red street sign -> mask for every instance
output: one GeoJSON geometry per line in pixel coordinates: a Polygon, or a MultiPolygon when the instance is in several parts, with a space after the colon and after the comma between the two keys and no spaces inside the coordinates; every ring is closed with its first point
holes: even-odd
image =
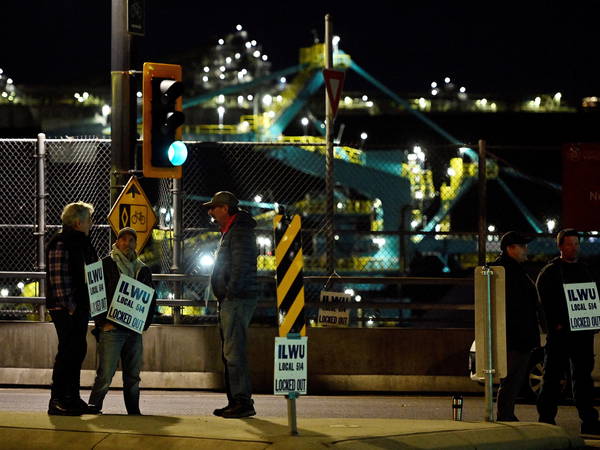
{"type": "Polygon", "coordinates": [[[328,97],[332,111],[333,117],[335,117],[338,108],[339,102],[343,88],[345,73],[341,71],[332,70],[328,69],[324,69],[323,72],[328,97]]]}
{"type": "Polygon", "coordinates": [[[575,228],[581,231],[596,231],[600,229],[600,171],[600,144],[568,144],[564,146],[562,151],[563,171],[562,200],[562,226],[575,228]]]}

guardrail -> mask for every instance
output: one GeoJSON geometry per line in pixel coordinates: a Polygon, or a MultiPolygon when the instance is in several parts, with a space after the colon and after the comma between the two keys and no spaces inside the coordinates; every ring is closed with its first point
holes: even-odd
{"type": "MultiPolygon", "coordinates": [[[[316,284],[325,285],[339,283],[350,284],[416,285],[429,286],[473,286],[473,278],[427,277],[346,277],[333,279],[326,276],[306,276],[304,280],[305,284],[316,284]]],[[[345,303],[342,307],[353,310],[374,309],[380,310],[461,311],[473,311],[475,306],[471,303],[465,304],[421,303],[407,303],[399,298],[384,302],[366,299],[360,302],[345,303]]],[[[173,307],[174,324],[180,323],[181,317],[181,308],[188,306],[205,306],[216,304],[214,299],[200,300],[185,298],[161,298],[156,301],[159,306],[173,307]]],[[[30,304],[37,308],[40,322],[45,320],[45,296],[1,296],[0,304],[30,304]]],[[[153,274],[153,281],[158,282],[170,282],[174,283],[195,282],[208,283],[210,277],[206,275],[174,274],[153,274]]],[[[7,272],[0,272],[0,279],[45,279],[46,272],[7,272]]],[[[259,301],[257,307],[265,309],[276,309],[275,301],[259,301]]],[[[306,306],[317,308],[323,304],[316,300],[306,300],[306,306]]],[[[263,276],[258,277],[261,283],[271,282],[275,276],[263,276]]],[[[209,320],[217,317],[213,314],[204,314],[205,318],[209,320]]],[[[369,319],[357,317],[358,322],[369,319]]],[[[183,292],[180,288],[177,292],[183,292]]]]}

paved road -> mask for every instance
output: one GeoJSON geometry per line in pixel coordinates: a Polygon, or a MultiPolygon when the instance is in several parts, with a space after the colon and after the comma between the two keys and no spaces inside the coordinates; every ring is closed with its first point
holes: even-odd
{"type": "MultiPolygon", "coordinates": [[[[298,422],[304,417],[317,418],[323,417],[336,418],[388,418],[411,419],[451,419],[451,396],[384,395],[353,395],[351,396],[304,396],[297,400],[298,422]]],[[[224,406],[225,394],[202,391],[163,391],[143,390],[141,396],[141,411],[147,415],[211,415],[213,409],[224,406]]],[[[22,389],[2,388],[0,392],[0,410],[29,412],[46,411],[49,397],[49,389],[22,389]]],[[[287,417],[286,399],[271,395],[255,395],[257,415],[265,417],[287,417]]],[[[483,397],[476,396],[464,398],[463,419],[467,421],[484,421],[485,407],[483,397]]],[[[571,434],[579,434],[579,420],[574,406],[560,406],[557,423],[571,434]]],[[[120,390],[111,390],[105,401],[104,414],[126,414],[120,390]]],[[[536,421],[537,417],[534,405],[522,404],[517,406],[517,416],[523,421],[536,421]]],[[[87,399],[90,391],[82,391],[82,398],[87,399]]]]}

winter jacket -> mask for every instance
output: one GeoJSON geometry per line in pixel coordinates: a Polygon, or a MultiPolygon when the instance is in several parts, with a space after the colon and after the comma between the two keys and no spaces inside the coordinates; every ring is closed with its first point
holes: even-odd
{"type": "Polygon", "coordinates": [[[247,211],[239,210],[229,230],[222,236],[218,250],[211,278],[211,286],[214,294],[219,301],[241,299],[255,299],[257,294],[257,255],[256,236],[254,230],[256,222],[247,211]]]}
{"type": "Polygon", "coordinates": [[[46,261],[50,260],[49,255],[50,251],[55,250],[58,244],[61,243],[65,251],[69,269],[67,274],[60,274],[61,278],[65,275],[69,280],[69,286],[71,293],[70,298],[58,298],[54,296],[52,287],[53,281],[51,274],[51,270],[47,270],[46,278],[47,286],[46,307],[49,309],[66,308],[70,302],[82,310],[89,311],[89,299],[87,286],[85,276],[85,265],[98,261],[98,257],[96,251],[91,242],[90,238],[80,231],[64,226],[62,231],[53,236],[47,245],[46,250],[46,261]]]}
{"type": "MultiPolygon", "coordinates": [[[[538,276],[536,284],[538,292],[544,311],[548,325],[548,332],[551,334],[570,332],[569,317],[563,284],[592,282],[596,282],[585,264],[578,262],[571,263],[563,261],[559,256],[552,260],[543,268],[538,276]]],[[[584,333],[592,333],[589,331],[574,331],[579,334],[584,333]]]]}
{"type": "Polygon", "coordinates": [[[540,346],[540,337],[538,321],[539,302],[534,282],[525,271],[522,265],[508,255],[504,253],[492,264],[504,267],[505,271],[505,294],[506,316],[506,337],[508,350],[527,351],[540,346]]]}
{"type": "MultiPolygon", "coordinates": [[[[109,306],[113,298],[121,274],[115,261],[110,256],[106,256],[102,261],[107,299],[109,306]]],[[[149,267],[144,265],[140,270],[136,277],[137,281],[154,288],[152,281],[152,273],[149,267]]],[[[152,322],[156,306],[157,294],[155,292],[149,307],[148,313],[144,327],[144,331],[148,329],[152,322]]],[[[97,327],[100,328],[107,322],[106,316],[106,312],[93,318],[97,327]]],[[[109,322],[113,325],[117,326],[123,329],[129,329],[110,320],[109,322]]]]}

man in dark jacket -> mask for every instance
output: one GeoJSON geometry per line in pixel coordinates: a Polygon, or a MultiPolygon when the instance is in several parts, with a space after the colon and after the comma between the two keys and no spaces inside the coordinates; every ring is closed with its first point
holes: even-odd
{"type": "MultiPolygon", "coordinates": [[[[118,361],[121,360],[123,379],[123,394],[127,412],[131,415],[139,415],[139,388],[143,351],[142,334],[106,319],[107,313],[103,313],[94,318],[96,326],[95,332],[98,337],[98,367],[95,380],[89,400],[88,413],[97,414],[101,413],[103,402],[117,368],[118,361]]],[[[120,278],[121,273],[152,287],[152,272],[143,262],[139,260],[136,253],[137,233],[133,228],[124,228],[119,231],[117,240],[113,245],[110,255],[102,259],[105,284],[108,303],[112,300],[120,278]]],[[[156,304],[156,293],[150,303],[146,321],[144,325],[144,331],[148,329],[152,321],[156,304]]]]}
{"type": "Polygon", "coordinates": [[[544,310],[548,327],[548,334],[545,349],[545,369],[542,388],[537,402],[539,421],[554,424],[560,392],[560,383],[565,373],[570,369],[576,406],[582,423],[580,431],[584,434],[600,435],[600,424],[597,411],[593,406],[593,381],[591,375],[594,365],[594,331],[584,330],[570,331],[569,317],[563,284],[595,282],[586,265],[578,261],[580,247],[578,231],[571,229],[564,229],[557,234],[557,245],[560,251],[560,257],[555,258],[541,270],[537,280],[537,288],[544,310]]]}
{"type": "Polygon", "coordinates": [[[538,299],[534,283],[525,271],[522,265],[527,259],[527,245],[531,239],[515,231],[510,231],[501,237],[501,254],[492,265],[504,266],[505,272],[507,369],[507,376],[501,380],[497,398],[497,420],[502,421],[519,421],[514,413],[515,400],[526,378],[532,349],[540,345],[540,338],[537,315],[538,307],[538,299]]]}
{"type": "Polygon", "coordinates": [[[238,199],[230,192],[224,191],[215,194],[211,201],[204,204],[208,209],[209,215],[219,224],[222,234],[211,278],[211,286],[219,305],[219,327],[222,345],[222,357],[225,369],[224,376],[228,402],[228,406],[214,410],[214,414],[226,418],[239,418],[252,416],[256,414],[251,397],[251,383],[248,365],[246,348],[248,328],[257,302],[256,274],[257,270],[257,252],[255,231],[256,221],[245,211],[238,209],[238,199]]]}
{"type": "Polygon", "coordinates": [[[47,245],[47,286],[46,305],[58,334],[58,350],[55,361],[52,376],[51,398],[49,404],[48,415],[81,415],[88,406],[80,397],[80,372],[87,350],[86,336],[88,327],[90,305],[85,276],[85,266],[98,260],[97,254],[90,240],[91,216],[94,210],[93,205],[82,202],[67,204],[61,215],[63,227],[61,232],[54,236],[47,245]]]}

